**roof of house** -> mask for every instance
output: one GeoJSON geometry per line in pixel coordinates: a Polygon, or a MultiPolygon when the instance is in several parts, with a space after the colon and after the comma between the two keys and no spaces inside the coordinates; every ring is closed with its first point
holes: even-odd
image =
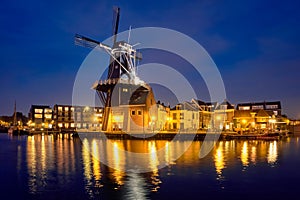
{"type": "Polygon", "coordinates": [[[171,109],[172,110],[184,110],[197,111],[199,110],[197,106],[198,105],[193,104],[195,103],[184,101],[186,102],[180,103],[178,104],[171,109]]]}
{"type": "Polygon", "coordinates": [[[220,109],[221,107],[221,105],[227,105],[226,109],[234,109],[234,105],[228,102],[229,101],[225,99],[222,103],[217,106],[216,109],[220,109]]]}
{"type": "Polygon", "coordinates": [[[268,110],[267,105],[277,105],[277,108],[275,109],[281,109],[281,102],[279,101],[273,101],[269,102],[263,101],[265,102],[255,102],[241,103],[237,104],[236,110],[237,109],[238,111],[239,107],[243,107],[247,106],[251,107],[251,110],[253,106],[263,106],[263,109],[267,110],[267,108],[268,110]]]}
{"type": "Polygon", "coordinates": [[[253,117],[251,115],[251,111],[249,110],[235,110],[234,113],[234,117],[237,118],[246,118],[253,117]]]}
{"type": "Polygon", "coordinates": [[[266,117],[267,118],[271,116],[268,112],[262,109],[258,111],[256,116],[259,117],[266,117]]]}

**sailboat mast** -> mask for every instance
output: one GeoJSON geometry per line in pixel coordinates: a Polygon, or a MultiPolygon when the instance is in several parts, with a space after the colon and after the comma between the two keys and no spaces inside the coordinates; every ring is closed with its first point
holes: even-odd
{"type": "Polygon", "coordinates": [[[14,112],[13,125],[17,125],[17,119],[16,106],[16,101],[15,99],[14,108],[14,112]]]}

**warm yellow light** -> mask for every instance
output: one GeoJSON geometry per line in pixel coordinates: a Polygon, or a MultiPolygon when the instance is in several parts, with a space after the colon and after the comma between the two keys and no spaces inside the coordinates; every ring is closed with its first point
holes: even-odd
{"type": "Polygon", "coordinates": [[[87,106],[84,108],[84,111],[89,111],[90,108],[87,106]]]}
{"type": "Polygon", "coordinates": [[[247,122],[246,118],[245,120],[244,118],[242,121],[243,124],[246,124],[247,122]]]}
{"type": "Polygon", "coordinates": [[[155,116],[151,116],[151,120],[153,121],[157,118],[155,116]]]}
{"type": "Polygon", "coordinates": [[[97,117],[95,115],[94,119],[95,123],[97,121],[97,117]]]}
{"type": "Polygon", "coordinates": [[[113,118],[113,122],[123,122],[123,116],[121,115],[115,115],[111,118],[113,118]]]}

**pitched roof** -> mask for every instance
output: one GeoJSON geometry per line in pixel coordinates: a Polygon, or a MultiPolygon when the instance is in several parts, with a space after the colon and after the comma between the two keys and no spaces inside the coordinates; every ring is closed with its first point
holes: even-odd
{"type": "Polygon", "coordinates": [[[235,110],[234,113],[234,117],[239,118],[247,118],[251,117],[251,111],[249,110],[235,110]]]}
{"type": "Polygon", "coordinates": [[[216,109],[220,109],[221,105],[227,105],[227,108],[225,109],[234,109],[234,105],[232,105],[232,104],[228,102],[229,101],[225,99],[222,103],[217,106],[216,109]]]}
{"type": "Polygon", "coordinates": [[[256,116],[259,117],[266,117],[267,118],[271,116],[269,113],[262,109],[258,111],[256,116]]]}

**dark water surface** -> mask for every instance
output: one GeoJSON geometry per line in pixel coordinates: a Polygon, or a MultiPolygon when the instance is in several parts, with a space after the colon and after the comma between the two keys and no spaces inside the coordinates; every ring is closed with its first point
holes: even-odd
{"type": "Polygon", "coordinates": [[[171,154],[179,150],[175,147],[169,150],[165,158],[169,164],[166,168],[158,169],[159,164],[155,152],[163,146],[168,145],[168,141],[160,140],[145,141],[141,140],[112,140],[115,148],[106,151],[107,157],[111,158],[112,166],[118,166],[131,160],[125,160],[118,149],[134,149],[130,151],[148,151],[152,153],[149,159],[149,166],[152,170],[147,173],[122,172],[111,168],[101,163],[97,158],[97,142],[83,141],[78,138],[62,138],[51,135],[21,136],[10,136],[1,132],[0,137],[0,199],[276,199],[281,198],[288,199],[292,198],[297,199],[300,194],[300,140],[296,137],[275,141],[242,140],[222,141],[217,142],[213,150],[204,158],[199,159],[199,153],[202,141],[194,141],[184,155],[177,160],[170,160],[171,154]]]}

